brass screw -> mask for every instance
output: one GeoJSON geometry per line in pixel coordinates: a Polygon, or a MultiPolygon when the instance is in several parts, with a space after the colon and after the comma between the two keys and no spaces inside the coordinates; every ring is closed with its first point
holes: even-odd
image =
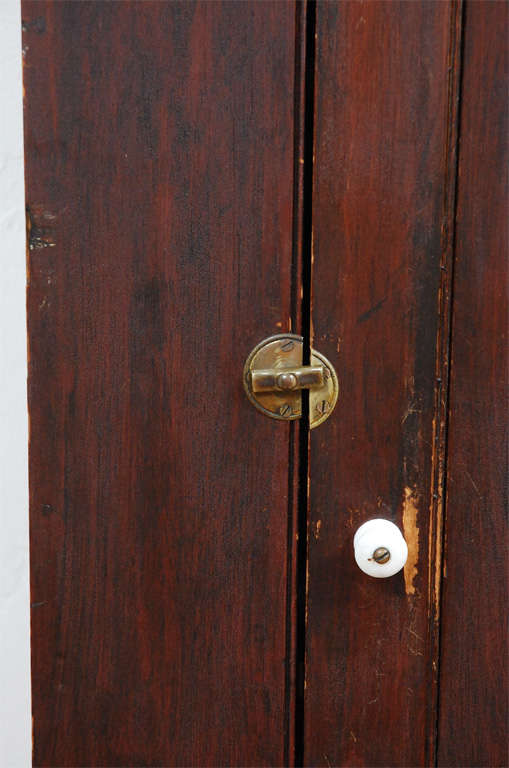
{"type": "Polygon", "coordinates": [[[292,411],[292,406],[288,404],[284,404],[279,408],[279,412],[281,416],[287,416],[291,415],[292,411]]]}
{"type": "Polygon", "coordinates": [[[372,553],[373,560],[379,564],[383,564],[387,563],[390,559],[391,555],[389,550],[385,547],[379,547],[372,553]]]}
{"type": "Polygon", "coordinates": [[[291,340],[286,340],[281,346],[281,350],[286,352],[291,350],[294,346],[294,342],[291,340]]]}

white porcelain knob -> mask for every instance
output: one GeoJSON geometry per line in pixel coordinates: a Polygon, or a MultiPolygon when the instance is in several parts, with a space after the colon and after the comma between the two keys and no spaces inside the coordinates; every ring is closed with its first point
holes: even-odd
{"type": "Polygon", "coordinates": [[[356,563],[363,572],[376,578],[384,578],[392,576],[402,569],[406,562],[408,554],[407,545],[399,528],[389,520],[379,518],[368,521],[359,527],[354,537],[354,550],[356,563]]]}

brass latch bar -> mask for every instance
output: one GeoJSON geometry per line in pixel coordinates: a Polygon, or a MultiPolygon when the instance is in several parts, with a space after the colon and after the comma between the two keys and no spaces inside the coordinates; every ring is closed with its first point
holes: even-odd
{"type": "Polygon", "coordinates": [[[253,392],[288,391],[307,389],[324,386],[324,366],[302,366],[300,367],[284,369],[269,369],[255,370],[251,371],[251,384],[253,392]]]}

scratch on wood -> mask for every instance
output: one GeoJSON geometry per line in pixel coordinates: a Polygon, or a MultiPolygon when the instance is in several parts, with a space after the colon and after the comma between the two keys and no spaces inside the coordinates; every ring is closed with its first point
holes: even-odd
{"type": "Polygon", "coordinates": [[[404,535],[408,548],[408,557],[404,569],[405,590],[407,595],[415,594],[416,589],[414,585],[414,580],[418,572],[417,566],[419,553],[419,529],[417,525],[417,517],[418,511],[414,491],[407,486],[404,490],[403,513],[403,521],[404,535]]]}
{"type": "Polygon", "coordinates": [[[361,324],[367,320],[383,306],[387,300],[387,296],[385,296],[375,304],[362,314],[358,316],[357,320],[357,324],[361,324]]]}
{"type": "Polygon", "coordinates": [[[421,409],[415,407],[415,405],[412,401],[406,410],[404,415],[401,420],[401,424],[404,424],[409,416],[410,415],[414,414],[421,413],[421,409]]]}
{"type": "Polygon", "coordinates": [[[407,630],[412,635],[421,642],[424,642],[423,638],[415,632],[412,628],[408,627],[407,630]]]}
{"type": "Polygon", "coordinates": [[[465,474],[479,497],[481,498],[482,496],[478,488],[470,474],[465,468],[464,470],[465,474]]]}

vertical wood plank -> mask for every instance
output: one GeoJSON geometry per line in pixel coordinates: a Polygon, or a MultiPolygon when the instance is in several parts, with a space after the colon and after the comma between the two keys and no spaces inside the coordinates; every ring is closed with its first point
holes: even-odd
{"type": "Polygon", "coordinates": [[[292,569],[287,522],[289,502],[289,426],[262,417],[244,397],[240,375],[247,352],[263,337],[289,328],[291,320],[295,23],[293,2],[33,2],[24,1],[26,183],[29,230],[29,363],[33,713],[35,765],[68,766],[189,765],[283,765],[288,733],[291,675],[286,674],[292,569]]]}
{"type": "Polygon", "coordinates": [[[507,606],[507,309],[508,196],[507,191],[508,137],[508,62],[507,49],[508,5],[503,2],[467,2],[465,12],[464,68],[461,107],[457,219],[453,314],[444,583],[442,610],[438,760],[440,766],[507,766],[507,647],[505,625],[507,606]]]}
{"type": "Polygon", "coordinates": [[[456,50],[457,4],[426,2],[359,2],[317,3],[316,105],[313,249],[313,345],[337,365],[341,396],[335,413],[311,435],[308,617],[305,704],[305,766],[419,766],[433,763],[435,734],[435,678],[438,595],[435,568],[439,532],[436,457],[432,448],[438,437],[437,355],[442,356],[441,331],[444,249],[450,248],[442,226],[450,219],[451,89],[458,80],[450,70],[456,50]],[[364,521],[380,516],[400,525],[410,549],[405,571],[387,580],[370,579],[356,567],[353,556],[353,534],[364,521]]]}

